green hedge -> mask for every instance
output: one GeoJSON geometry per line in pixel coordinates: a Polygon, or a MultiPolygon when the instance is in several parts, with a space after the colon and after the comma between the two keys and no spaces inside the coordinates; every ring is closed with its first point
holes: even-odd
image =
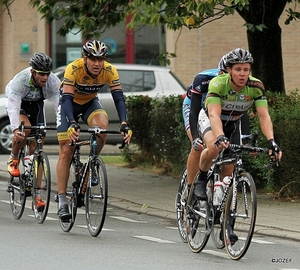
{"type": "MultiPolygon", "coordinates": [[[[146,96],[133,96],[125,98],[128,111],[128,120],[133,131],[133,135],[132,142],[135,147],[130,147],[123,151],[126,160],[133,166],[140,164],[148,164],[165,169],[165,173],[180,173],[185,165],[188,154],[190,150],[190,143],[185,132],[181,110],[182,102],[182,96],[174,96],[153,99],[146,96]]],[[[283,158],[279,167],[273,166],[271,170],[265,170],[264,165],[268,163],[268,157],[265,155],[259,155],[255,157],[245,157],[244,167],[251,172],[256,182],[258,189],[274,192],[279,197],[286,198],[298,198],[300,193],[300,181],[298,177],[300,168],[300,156],[298,155],[300,148],[300,99],[298,94],[298,90],[296,90],[288,96],[280,94],[268,93],[269,108],[271,117],[273,121],[276,142],[279,144],[283,151],[283,158]]],[[[251,118],[251,131],[260,130],[257,117],[251,118]]],[[[267,142],[263,135],[260,134],[259,141],[259,145],[263,147],[267,147],[267,142]]]]}

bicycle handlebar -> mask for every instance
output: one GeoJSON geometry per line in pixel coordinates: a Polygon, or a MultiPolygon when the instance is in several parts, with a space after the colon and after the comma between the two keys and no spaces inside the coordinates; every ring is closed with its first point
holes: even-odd
{"type": "MultiPolygon", "coordinates": [[[[84,129],[80,129],[80,132],[82,132],[94,134],[96,135],[101,134],[121,134],[120,131],[114,130],[100,129],[102,128],[96,127],[90,127],[92,128],[84,129]]],[[[125,147],[126,143],[124,139],[122,141],[122,145],[118,147],[120,148],[118,149],[123,149],[125,147]]]]}
{"type": "Polygon", "coordinates": [[[267,148],[263,148],[255,146],[244,145],[230,144],[229,145],[228,149],[234,150],[238,150],[246,152],[253,152],[268,153],[269,149],[267,148]]]}
{"type": "MultiPolygon", "coordinates": [[[[228,148],[229,149],[234,151],[235,150],[246,152],[255,152],[268,154],[269,153],[269,149],[267,148],[263,148],[255,146],[244,145],[230,144],[228,148]]],[[[275,160],[270,159],[270,163],[264,166],[267,169],[269,169],[272,163],[275,163],[277,167],[278,166],[279,166],[278,154],[276,152],[275,154],[275,160]]]]}
{"type": "Polygon", "coordinates": [[[46,130],[57,130],[57,128],[55,127],[46,126],[42,125],[34,126],[27,126],[23,125],[26,123],[23,121],[22,121],[19,127],[19,129],[22,133],[24,130],[25,129],[31,129],[46,130]]]}

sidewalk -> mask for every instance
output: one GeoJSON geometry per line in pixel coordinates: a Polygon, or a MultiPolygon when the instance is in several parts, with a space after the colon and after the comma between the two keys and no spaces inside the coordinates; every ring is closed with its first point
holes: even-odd
{"type": "MultiPolygon", "coordinates": [[[[117,167],[107,165],[107,171],[109,182],[109,204],[115,206],[145,214],[158,216],[164,219],[176,219],[175,208],[175,198],[179,184],[179,180],[169,176],[162,176],[134,169],[117,167]]],[[[292,202],[280,202],[277,200],[273,200],[272,195],[260,194],[258,197],[258,209],[255,229],[255,233],[266,235],[275,236],[300,241],[300,202],[290,203],[292,202]]],[[[56,192],[56,178],[55,171],[57,159],[57,155],[53,154],[49,154],[52,182],[52,190],[56,192]]],[[[0,181],[8,181],[8,173],[6,170],[7,155],[0,155],[0,181]]],[[[49,149],[45,152],[49,153],[49,149]]]]}

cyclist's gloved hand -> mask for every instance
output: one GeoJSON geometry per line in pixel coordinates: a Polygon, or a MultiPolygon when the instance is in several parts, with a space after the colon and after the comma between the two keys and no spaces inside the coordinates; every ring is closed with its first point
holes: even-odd
{"type": "Polygon", "coordinates": [[[220,135],[217,137],[217,141],[213,144],[217,147],[219,147],[222,143],[227,144],[229,143],[229,139],[227,137],[226,138],[224,134],[220,135]]]}
{"type": "Polygon", "coordinates": [[[123,137],[124,135],[124,139],[125,143],[129,144],[127,143],[129,143],[132,136],[132,131],[127,123],[123,123],[123,125],[122,123],[120,127],[120,131],[122,135],[123,137]]]}
{"type": "Polygon", "coordinates": [[[279,155],[280,150],[279,146],[276,143],[274,139],[270,139],[269,141],[268,139],[269,150],[269,154],[272,158],[273,157],[277,158],[278,153],[279,155]]]}
{"type": "Polygon", "coordinates": [[[80,127],[76,122],[71,122],[67,131],[67,134],[72,142],[77,141],[79,137],[79,133],[80,127]]]}
{"type": "Polygon", "coordinates": [[[193,142],[193,147],[195,151],[200,151],[198,150],[203,149],[203,142],[201,138],[196,138],[193,142]]]}

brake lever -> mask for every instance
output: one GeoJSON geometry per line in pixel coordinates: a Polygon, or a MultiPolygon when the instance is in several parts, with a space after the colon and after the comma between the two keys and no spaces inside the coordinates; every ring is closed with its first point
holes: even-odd
{"type": "MultiPolygon", "coordinates": [[[[24,131],[24,129],[25,121],[21,121],[21,123],[19,127],[18,126],[19,131],[23,133],[24,131]]],[[[20,144],[20,140],[19,142],[16,143],[19,144],[20,144]]]]}

